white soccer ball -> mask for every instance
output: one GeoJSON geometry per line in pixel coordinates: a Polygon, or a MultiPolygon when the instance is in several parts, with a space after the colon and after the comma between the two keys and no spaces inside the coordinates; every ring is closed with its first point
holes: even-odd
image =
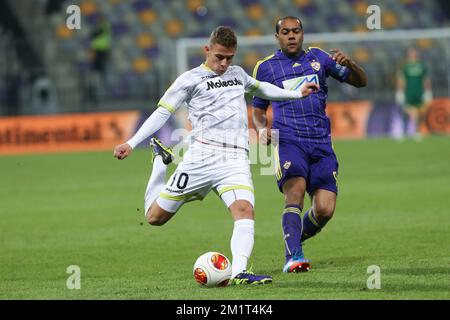
{"type": "Polygon", "coordinates": [[[193,272],[194,277],[197,282],[203,286],[210,287],[220,287],[227,286],[232,274],[231,264],[228,258],[224,255],[218,252],[207,252],[198,258],[194,265],[193,272]]]}

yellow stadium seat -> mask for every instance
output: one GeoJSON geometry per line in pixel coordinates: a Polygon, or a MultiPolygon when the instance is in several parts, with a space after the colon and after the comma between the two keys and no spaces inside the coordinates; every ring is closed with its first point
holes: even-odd
{"type": "Polygon", "coordinates": [[[243,63],[245,68],[251,70],[253,70],[254,67],[259,60],[263,58],[255,52],[249,52],[244,56],[244,60],[243,63]]]}
{"type": "Polygon", "coordinates": [[[90,0],[86,0],[82,2],[80,8],[82,14],[88,16],[89,16],[93,14],[97,11],[97,7],[95,3],[92,1],[90,0]]]}
{"type": "Polygon", "coordinates": [[[187,0],[187,1],[186,5],[189,11],[194,12],[200,7],[204,6],[204,1],[202,0],[187,0]]]}
{"type": "Polygon", "coordinates": [[[362,1],[358,1],[358,2],[354,4],[353,8],[356,15],[361,16],[366,16],[367,14],[367,9],[369,5],[366,2],[362,1]]]}
{"type": "Polygon", "coordinates": [[[421,38],[423,39],[418,39],[416,42],[418,47],[422,49],[428,49],[432,47],[433,47],[433,40],[428,38],[421,38]]]}
{"type": "Polygon", "coordinates": [[[365,63],[369,61],[371,57],[370,53],[366,48],[362,47],[359,47],[354,50],[353,55],[356,61],[357,61],[360,63],[365,63]]]}
{"type": "Polygon", "coordinates": [[[394,12],[390,11],[385,11],[381,14],[382,22],[382,27],[385,28],[390,29],[394,28],[398,25],[398,21],[397,17],[394,12]]]}
{"type": "Polygon", "coordinates": [[[248,17],[252,20],[257,21],[265,17],[265,12],[264,7],[263,7],[259,4],[251,4],[247,9],[247,13],[248,17]]]}
{"type": "Polygon", "coordinates": [[[58,38],[63,40],[71,38],[73,35],[73,30],[71,30],[64,24],[60,25],[56,28],[56,35],[58,38]]]}
{"type": "Polygon", "coordinates": [[[166,32],[169,36],[174,37],[178,36],[183,30],[183,26],[180,20],[171,20],[166,23],[165,28],[166,32]]]}
{"type": "Polygon", "coordinates": [[[139,18],[142,24],[146,25],[150,25],[154,23],[157,19],[157,14],[154,10],[150,9],[148,9],[141,11],[139,14],[139,18]]]}
{"type": "Polygon", "coordinates": [[[369,31],[367,27],[367,25],[363,24],[359,24],[357,25],[353,28],[354,33],[355,32],[367,32],[369,31]]]}
{"type": "Polygon", "coordinates": [[[246,31],[245,35],[248,36],[259,36],[263,35],[263,33],[261,29],[256,27],[254,28],[252,28],[246,31]]]}
{"type": "Polygon", "coordinates": [[[137,73],[141,74],[146,72],[151,69],[152,65],[152,63],[150,59],[143,57],[139,57],[134,60],[132,64],[133,68],[133,70],[137,73]]]}
{"type": "Polygon", "coordinates": [[[139,34],[136,38],[136,43],[139,48],[144,49],[153,47],[155,44],[155,40],[154,36],[148,33],[141,33],[143,34],[139,34]]]}
{"type": "Polygon", "coordinates": [[[293,1],[296,6],[302,7],[306,7],[310,5],[311,3],[311,1],[309,0],[295,0],[293,1]]]}

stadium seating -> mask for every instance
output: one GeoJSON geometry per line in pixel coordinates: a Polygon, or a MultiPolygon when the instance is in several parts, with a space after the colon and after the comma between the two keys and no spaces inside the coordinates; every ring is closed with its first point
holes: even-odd
{"type": "MultiPolygon", "coordinates": [[[[113,40],[112,51],[108,67],[108,85],[103,93],[105,97],[124,97],[136,95],[140,98],[156,100],[165,88],[176,76],[174,65],[175,55],[173,51],[175,40],[184,37],[206,37],[216,25],[229,25],[235,28],[238,35],[265,35],[274,33],[274,24],[277,19],[286,15],[295,15],[302,18],[306,33],[350,31],[368,31],[365,24],[369,2],[362,0],[277,0],[275,6],[272,0],[190,0],[176,1],[154,0],[78,0],[83,16],[82,30],[70,31],[63,27],[65,22],[65,8],[74,1],[68,1],[62,6],[60,14],[55,14],[48,20],[49,28],[54,31],[59,48],[63,51],[69,61],[80,70],[85,70],[89,67],[91,59],[89,36],[102,14],[106,16],[111,25],[113,40]]],[[[437,28],[448,24],[449,16],[433,1],[405,0],[400,1],[390,0],[382,2],[382,26],[384,30],[397,29],[437,28]]],[[[370,49],[365,45],[349,45],[346,49],[362,63],[368,64],[385,53],[370,49]]],[[[244,48],[238,62],[250,73],[257,60],[265,56],[267,52],[263,50],[244,48]]],[[[423,40],[412,44],[427,50],[426,54],[431,58],[436,58],[440,49],[433,41],[423,40]]],[[[393,55],[402,55],[404,51],[396,49],[393,44],[384,50],[393,55]]],[[[189,58],[189,65],[197,65],[203,61],[202,55],[189,58]]]]}

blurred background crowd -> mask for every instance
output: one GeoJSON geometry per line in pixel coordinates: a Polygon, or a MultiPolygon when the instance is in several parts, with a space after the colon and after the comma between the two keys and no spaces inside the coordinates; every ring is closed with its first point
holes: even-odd
{"type": "MultiPolygon", "coordinates": [[[[130,109],[151,110],[169,85],[177,77],[176,44],[180,38],[207,37],[216,25],[231,25],[239,36],[257,36],[273,35],[275,21],[282,16],[293,15],[302,18],[307,46],[319,46],[326,50],[337,46],[365,67],[369,78],[370,86],[356,93],[350,86],[330,85],[330,101],[344,101],[356,99],[369,99],[373,101],[394,101],[398,72],[406,57],[407,50],[414,46],[426,65],[434,96],[450,96],[450,38],[427,38],[416,32],[415,38],[410,35],[403,40],[382,41],[320,42],[308,43],[308,37],[319,33],[342,32],[373,32],[366,27],[368,1],[362,0],[123,0],[2,0],[0,4],[0,115],[46,114],[93,111],[108,111],[130,109]],[[77,4],[81,10],[81,29],[70,30],[66,25],[68,5],[77,4]]],[[[382,30],[446,30],[450,25],[450,5],[448,1],[387,0],[380,1],[382,30]]],[[[272,45],[239,46],[235,63],[241,65],[251,74],[257,61],[272,53],[277,48],[274,37],[272,45]]],[[[202,62],[203,57],[199,48],[186,57],[190,68],[202,62]]]]}

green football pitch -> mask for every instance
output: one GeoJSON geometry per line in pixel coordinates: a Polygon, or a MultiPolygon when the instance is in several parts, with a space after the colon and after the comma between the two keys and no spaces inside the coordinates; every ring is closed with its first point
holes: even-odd
{"type": "Polygon", "coordinates": [[[409,140],[402,142],[385,139],[374,139],[362,141],[337,141],[334,145],[340,162],[338,203],[334,217],[323,231],[304,245],[305,254],[312,262],[312,269],[307,273],[283,274],[284,250],[281,226],[282,198],[271,175],[260,175],[260,166],[252,166],[256,197],[256,224],[254,248],[250,263],[255,272],[272,275],[274,280],[270,285],[202,289],[193,279],[192,270],[196,257],[207,251],[219,251],[230,257],[229,241],[232,229],[232,220],[227,210],[213,192],[204,201],[188,203],[163,227],[155,227],[145,224],[143,213],[143,194],[151,168],[149,151],[139,149],[126,161],[116,161],[110,152],[0,157],[1,178],[0,183],[0,299],[241,299],[245,300],[262,299],[450,299],[450,137],[429,137],[420,142],[409,140]],[[80,272],[80,289],[69,289],[66,284],[72,279],[67,267],[77,265],[80,272]],[[379,266],[380,289],[368,289],[370,266],[379,266]]]}

